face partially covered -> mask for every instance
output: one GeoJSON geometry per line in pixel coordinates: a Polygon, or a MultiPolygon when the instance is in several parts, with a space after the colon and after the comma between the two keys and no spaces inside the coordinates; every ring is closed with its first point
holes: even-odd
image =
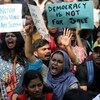
{"type": "Polygon", "coordinates": [[[54,34],[58,32],[58,28],[50,28],[48,25],[48,29],[51,34],[54,34]]]}
{"type": "Polygon", "coordinates": [[[62,54],[56,53],[52,56],[50,63],[50,73],[54,76],[58,75],[62,72],[64,65],[64,58],[62,54]]]}
{"type": "Polygon", "coordinates": [[[73,29],[69,29],[72,35],[71,40],[71,41],[75,41],[76,39],[76,29],[74,27],[73,29]]]}
{"type": "Polygon", "coordinates": [[[58,37],[57,41],[58,47],[62,50],[66,51],[66,50],[65,46],[61,43],[62,35],[58,37]]]}
{"type": "Polygon", "coordinates": [[[6,44],[9,49],[14,49],[16,45],[17,37],[16,38],[15,34],[9,32],[9,33],[6,34],[5,39],[6,44]]]}
{"type": "MultiPolygon", "coordinates": [[[[57,38],[57,46],[62,50],[66,51],[66,49],[64,45],[65,44],[61,44],[63,43],[61,42],[64,37],[64,35],[59,35],[57,38]]],[[[72,35],[71,40],[70,38],[71,42],[71,46],[72,45],[75,43],[76,39],[76,29],[74,27],[73,29],[69,29],[69,30],[72,35]]]]}
{"type": "Polygon", "coordinates": [[[33,20],[32,22],[32,17],[29,15],[25,15],[26,21],[26,23],[24,24],[29,25],[34,25],[33,20]]]}
{"type": "Polygon", "coordinates": [[[33,98],[37,99],[35,98],[41,98],[43,89],[43,85],[42,81],[38,78],[35,79],[32,79],[29,83],[27,88],[26,89],[28,93],[32,99],[33,100],[33,98]]]}

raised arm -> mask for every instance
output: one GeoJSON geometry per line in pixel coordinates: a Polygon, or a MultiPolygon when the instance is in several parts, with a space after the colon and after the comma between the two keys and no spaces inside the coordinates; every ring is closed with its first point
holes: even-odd
{"type": "Polygon", "coordinates": [[[26,35],[25,42],[25,55],[27,58],[31,63],[35,63],[36,59],[36,58],[33,53],[32,48],[32,39],[33,27],[29,25],[27,26],[25,26],[23,30],[26,35]]]}
{"type": "Polygon", "coordinates": [[[66,29],[68,30],[64,30],[63,37],[62,35],[61,43],[65,46],[66,50],[67,53],[73,64],[74,63],[76,62],[76,58],[77,58],[73,51],[71,44],[71,39],[72,35],[70,31],[71,30],[66,29]]]}

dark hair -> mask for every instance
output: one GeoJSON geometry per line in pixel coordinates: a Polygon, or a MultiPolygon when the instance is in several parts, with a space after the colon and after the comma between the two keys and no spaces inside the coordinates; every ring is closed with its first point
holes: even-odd
{"type": "MultiPolygon", "coordinates": [[[[86,40],[87,35],[89,35],[89,34],[93,34],[93,40],[96,41],[96,29],[95,28],[93,29],[82,29],[81,34],[80,32],[80,37],[86,40]]],[[[90,37],[89,38],[92,36],[90,35],[90,37]]]]}
{"type": "Polygon", "coordinates": [[[96,30],[96,40],[98,37],[97,36],[100,31],[100,25],[96,30]]]}
{"type": "MultiPolygon", "coordinates": [[[[31,16],[28,5],[25,1],[22,6],[22,16],[24,19],[25,15],[30,15],[31,16]]],[[[37,6],[36,2],[32,0],[28,0],[30,1],[28,3],[32,5],[37,6]]]]}
{"type": "Polygon", "coordinates": [[[40,5],[44,0],[39,0],[40,1],[38,1],[40,5]]]}
{"type": "Polygon", "coordinates": [[[43,84],[44,82],[43,81],[43,77],[42,76],[38,71],[34,70],[28,70],[24,75],[22,86],[27,87],[29,83],[31,80],[39,78],[43,84]]]}
{"type": "Polygon", "coordinates": [[[59,46],[58,47],[58,42],[57,42],[59,37],[64,34],[62,33],[64,32],[57,32],[59,33],[55,34],[54,39],[55,43],[57,46],[58,48],[59,46]]]}
{"type": "MultiPolygon", "coordinates": [[[[23,38],[20,32],[10,32],[16,35],[15,36],[17,37],[16,43],[16,47],[15,45],[14,51],[15,55],[19,56],[18,57],[17,61],[22,65],[24,65],[23,59],[24,60],[25,59],[24,50],[23,51],[24,47],[24,43],[25,43],[23,38]]],[[[2,38],[2,42],[1,47],[2,45],[2,58],[7,61],[10,59],[11,59],[12,56],[11,55],[10,49],[8,48],[6,42],[5,43],[5,38],[7,33],[3,33],[2,38]]],[[[13,60],[15,58],[12,58],[12,62],[13,60]]]]}
{"type": "MultiPolygon", "coordinates": [[[[43,88],[42,94],[43,92],[43,94],[48,93],[52,93],[53,91],[53,89],[46,84],[44,84],[43,78],[41,74],[36,70],[29,70],[24,74],[22,86],[25,87],[27,87],[31,80],[39,78],[41,82],[42,82],[44,87],[43,88]]],[[[25,92],[28,94],[28,92],[26,90],[25,92]]]]}
{"type": "Polygon", "coordinates": [[[48,24],[47,16],[47,13],[45,9],[42,14],[43,18],[46,23],[46,28],[48,24]]]}
{"type": "Polygon", "coordinates": [[[96,30],[97,33],[100,32],[100,25],[96,30]]]}
{"type": "Polygon", "coordinates": [[[66,92],[65,93],[62,100],[91,100],[89,94],[87,93],[88,92],[80,89],[72,89],[66,92]]]}
{"type": "Polygon", "coordinates": [[[45,7],[48,2],[54,3],[53,0],[48,0],[44,3],[45,7]]]}
{"type": "Polygon", "coordinates": [[[39,48],[44,46],[45,45],[50,43],[46,40],[44,39],[38,39],[35,41],[34,42],[32,45],[33,52],[38,50],[39,48]]]}

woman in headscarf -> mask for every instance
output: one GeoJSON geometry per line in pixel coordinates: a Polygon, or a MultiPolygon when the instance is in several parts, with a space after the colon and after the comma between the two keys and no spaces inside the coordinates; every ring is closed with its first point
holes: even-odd
{"type": "Polygon", "coordinates": [[[70,72],[70,63],[68,55],[66,54],[67,53],[61,50],[58,50],[52,54],[50,62],[49,70],[48,75],[47,84],[53,88],[54,92],[58,97],[59,100],[62,100],[62,98],[65,92],[70,89],[76,88],[80,87],[79,86],[78,82],[74,75],[70,72]]]}

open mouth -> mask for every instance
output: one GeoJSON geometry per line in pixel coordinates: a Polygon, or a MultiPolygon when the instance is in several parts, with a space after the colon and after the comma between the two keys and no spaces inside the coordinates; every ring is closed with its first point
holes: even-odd
{"type": "Polygon", "coordinates": [[[46,54],[45,57],[50,57],[51,56],[50,53],[48,54],[46,54]]]}
{"type": "Polygon", "coordinates": [[[52,69],[52,72],[55,73],[58,71],[56,69],[52,69]]]}
{"type": "Polygon", "coordinates": [[[8,41],[7,44],[8,47],[13,47],[14,46],[14,42],[11,40],[12,41],[8,41]]]}
{"type": "Polygon", "coordinates": [[[9,45],[13,45],[13,41],[9,41],[8,44],[9,45]]]}
{"type": "Polygon", "coordinates": [[[51,70],[52,74],[55,74],[57,71],[57,67],[53,66],[52,66],[51,70]]]}

